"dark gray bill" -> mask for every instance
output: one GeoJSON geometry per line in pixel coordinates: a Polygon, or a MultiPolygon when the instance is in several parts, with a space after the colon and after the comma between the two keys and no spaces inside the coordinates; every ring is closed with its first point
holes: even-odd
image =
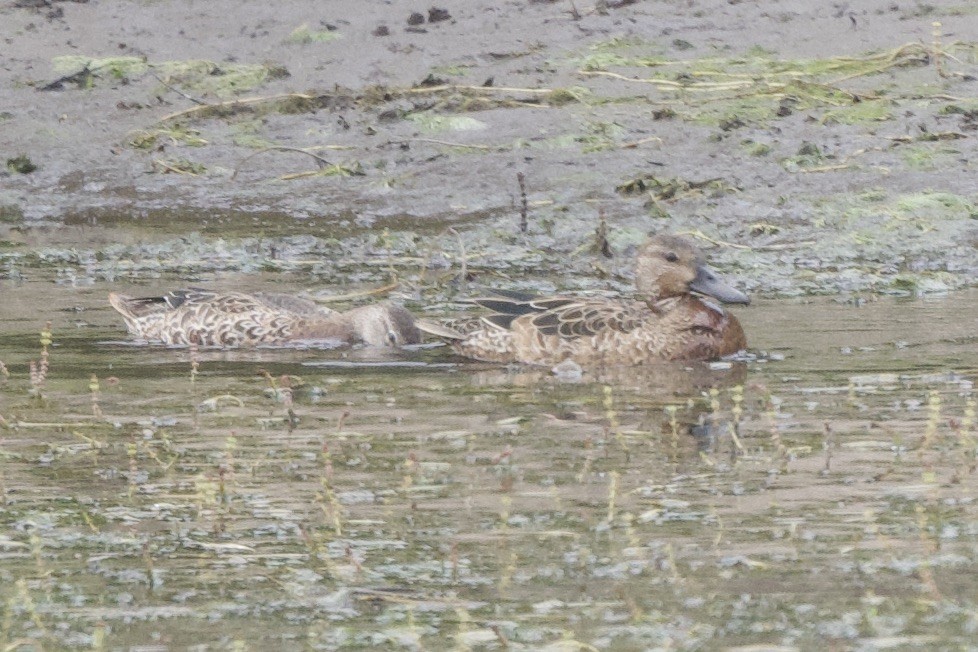
{"type": "Polygon", "coordinates": [[[693,291],[713,297],[725,303],[733,303],[750,304],[750,299],[746,294],[727,284],[718,277],[715,272],[705,265],[699,265],[697,269],[697,275],[689,287],[693,291]]]}

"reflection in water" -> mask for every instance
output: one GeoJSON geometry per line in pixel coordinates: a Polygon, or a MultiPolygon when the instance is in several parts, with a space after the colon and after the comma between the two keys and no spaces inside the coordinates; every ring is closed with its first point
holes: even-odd
{"type": "Polygon", "coordinates": [[[61,288],[28,284],[5,289],[0,358],[10,376],[0,377],[0,646],[31,639],[51,648],[93,645],[99,635],[114,647],[161,644],[176,648],[231,639],[260,647],[291,647],[298,636],[313,648],[536,647],[569,639],[598,648],[769,646],[812,648],[828,637],[866,648],[895,639],[946,647],[970,641],[976,542],[974,335],[978,309],[972,293],[941,301],[882,300],[859,307],[822,300],[807,303],[767,302],[740,312],[754,349],[784,354],[714,368],[704,364],[586,371],[571,383],[545,369],[463,363],[438,347],[398,352],[293,350],[191,351],[120,346],[121,327],[103,305],[105,290],[68,294],[61,288]],[[41,358],[37,332],[49,318],[54,335],[45,379],[28,371],[41,358]]]}

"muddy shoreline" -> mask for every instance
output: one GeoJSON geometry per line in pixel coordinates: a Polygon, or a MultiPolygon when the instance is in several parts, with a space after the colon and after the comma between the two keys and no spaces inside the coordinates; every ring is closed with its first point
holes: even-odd
{"type": "MultiPolygon", "coordinates": [[[[352,269],[378,255],[460,266],[463,249],[487,252],[493,264],[465,261],[474,275],[534,273],[569,289],[588,289],[619,273],[626,288],[630,248],[650,231],[692,232],[718,264],[752,291],[770,294],[940,292],[977,283],[974,166],[977,104],[974,100],[978,13],[964,5],[872,2],[859,7],[813,6],[799,0],[776,3],[684,2],[604,3],[579,7],[565,2],[456,3],[440,14],[402,0],[352,12],[301,1],[279,8],[252,2],[216,2],[190,9],[178,3],[9,2],[0,7],[10,56],[0,71],[6,101],[0,120],[7,163],[23,155],[37,169],[25,174],[9,163],[0,179],[0,240],[9,278],[57,260],[96,282],[151,270],[183,275],[211,249],[232,249],[217,269],[248,272],[273,256],[288,270],[305,269],[309,256],[319,257],[335,282],[357,283],[352,269]],[[519,234],[518,171],[528,179],[529,231],[519,234]],[[603,217],[616,261],[601,260],[593,235],[603,217]],[[198,244],[182,258],[188,236],[198,244]]],[[[427,275],[420,263],[400,265],[400,274],[422,283],[427,275]]]]}

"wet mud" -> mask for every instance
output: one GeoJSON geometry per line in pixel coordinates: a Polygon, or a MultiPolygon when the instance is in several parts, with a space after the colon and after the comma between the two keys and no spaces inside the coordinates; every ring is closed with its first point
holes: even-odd
{"type": "MultiPolygon", "coordinates": [[[[974,261],[975,39],[978,17],[969,5],[874,2],[853,6],[711,2],[677,3],[466,2],[427,10],[399,0],[355,11],[296,2],[284,9],[255,2],[214,2],[192,10],[171,3],[7,2],[1,8],[9,57],[0,73],[7,101],[0,123],[7,166],[0,191],[5,259],[35,256],[32,230],[74,223],[123,225],[125,241],[159,240],[156,251],[104,246],[97,230],[62,246],[80,256],[183,271],[175,235],[200,234],[204,247],[237,246],[259,234],[288,260],[307,256],[279,238],[314,237],[315,254],[364,263],[364,250],[324,251],[334,238],[361,245],[386,229],[414,256],[427,244],[458,264],[459,247],[491,249],[498,269],[590,277],[596,270],[594,231],[603,225],[611,252],[626,252],[649,231],[691,231],[754,291],[791,294],[879,291],[901,293],[939,292],[970,284],[978,277],[974,261]],[[518,172],[526,176],[528,231],[520,233],[518,172]]],[[[255,262],[243,255],[226,266],[246,270],[255,262]]],[[[469,260],[466,270],[480,272],[480,260],[469,260]]]]}

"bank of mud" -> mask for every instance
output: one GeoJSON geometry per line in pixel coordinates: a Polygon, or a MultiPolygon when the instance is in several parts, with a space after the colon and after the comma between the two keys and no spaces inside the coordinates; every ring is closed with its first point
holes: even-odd
{"type": "Polygon", "coordinates": [[[192,9],[173,3],[8,3],[1,8],[11,56],[0,75],[8,99],[3,114],[2,236],[6,275],[16,277],[50,265],[92,283],[151,273],[204,275],[214,270],[317,270],[337,283],[380,280],[355,272],[385,257],[390,271],[422,284],[440,269],[477,276],[536,274],[568,289],[627,286],[628,252],[649,231],[690,232],[751,291],[778,294],[946,291],[978,281],[974,252],[975,46],[978,18],[968,6],[876,2],[857,8],[796,3],[658,2],[580,6],[560,2],[458,3],[441,11],[400,1],[347,13],[304,2],[281,7],[223,1],[192,9]],[[527,233],[519,232],[521,198],[516,173],[526,175],[527,233]],[[618,257],[605,260],[601,233],[618,257]]]}

